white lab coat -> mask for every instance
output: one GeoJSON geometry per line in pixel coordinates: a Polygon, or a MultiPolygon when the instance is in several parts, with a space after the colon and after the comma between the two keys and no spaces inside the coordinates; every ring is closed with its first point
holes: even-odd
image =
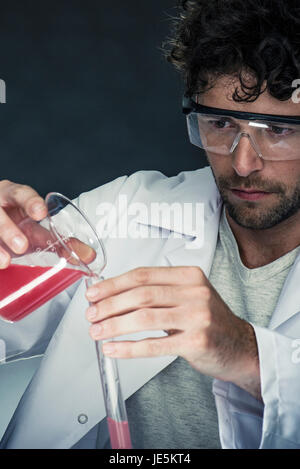
{"type": "MultiPolygon", "coordinates": [[[[23,396],[2,440],[1,448],[48,448],[95,447],[95,425],[104,418],[105,412],[95,356],[94,344],[88,334],[89,325],[84,315],[87,304],[84,296],[85,288],[84,281],[63,293],[15,326],[12,337],[12,329],[1,326],[1,336],[5,338],[8,348],[13,342],[22,341],[22,348],[37,353],[46,350],[39,368],[23,396]]],[[[298,343],[294,339],[300,336],[300,257],[299,255],[285,283],[268,329],[254,326],[259,351],[263,404],[233,384],[215,380],[213,386],[218,413],[220,438],[223,448],[300,448],[300,365],[293,354],[298,343]]],[[[202,235],[183,225],[181,238],[174,237],[174,229],[178,230],[175,219],[147,220],[143,213],[133,219],[136,226],[151,226],[151,237],[140,239],[119,239],[108,236],[105,241],[109,261],[103,273],[104,277],[114,276],[139,266],[153,266],[198,265],[209,276],[216,246],[222,202],[209,167],[201,170],[181,173],[174,177],[168,178],[156,171],[140,171],[129,177],[124,176],[79,197],[77,203],[97,225],[98,219],[96,214],[99,202],[117,202],[119,194],[127,195],[129,203],[139,202],[196,203],[205,203],[204,244],[200,247],[194,244],[193,249],[188,248],[202,235]],[[152,234],[168,236],[163,238],[152,234]]],[[[177,357],[158,357],[156,358],[119,360],[119,368],[124,397],[128,397],[177,357]]],[[[107,435],[101,427],[97,447],[107,444],[107,435]]],[[[154,336],[153,331],[132,336],[136,338],[154,336]]],[[[118,223],[125,219],[119,216],[118,223]]],[[[158,331],[157,336],[165,333],[158,331]]]]}

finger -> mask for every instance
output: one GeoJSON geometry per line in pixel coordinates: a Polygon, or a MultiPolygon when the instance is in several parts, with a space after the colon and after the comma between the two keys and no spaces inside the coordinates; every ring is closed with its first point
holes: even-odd
{"type": "Polygon", "coordinates": [[[197,312],[206,308],[210,295],[210,289],[206,286],[163,286],[159,285],[157,286],[152,286],[138,287],[104,299],[91,305],[86,312],[86,316],[89,321],[95,322],[134,311],[139,309],[150,308],[182,307],[191,314],[197,314],[197,312]]]}
{"type": "Polygon", "coordinates": [[[206,282],[206,277],[202,270],[196,266],[173,266],[171,267],[140,267],[115,277],[103,281],[88,289],[86,293],[87,298],[91,301],[96,301],[142,285],[200,285],[206,282]]]}
{"type": "Polygon", "coordinates": [[[71,238],[61,241],[52,233],[38,223],[28,218],[20,224],[23,231],[30,241],[30,247],[32,251],[37,249],[44,250],[55,251],[59,257],[64,257],[71,265],[80,265],[80,261],[88,264],[94,261],[96,257],[96,253],[94,249],[76,238],[71,238]]]}
{"type": "Polygon", "coordinates": [[[178,332],[185,329],[186,321],[183,313],[180,308],[144,308],[116,318],[112,318],[93,324],[90,328],[90,335],[95,340],[114,338],[126,334],[134,333],[147,330],[162,330],[166,331],[170,330],[178,332]]]}
{"type": "Polygon", "coordinates": [[[175,356],[179,355],[181,344],[180,334],[161,338],[150,338],[139,341],[107,342],[103,345],[103,354],[116,358],[139,358],[146,357],[169,356],[175,356]]]}
{"type": "Polygon", "coordinates": [[[11,259],[9,254],[0,246],[0,269],[4,269],[8,267],[10,263],[10,259],[11,259]]]}
{"type": "Polygon", "coordinates": [[[25,214],[38,221],[45,217],[47,213],[47,208],[44,200],[34,189],[29,186],[11,183],[8,181],[3,187],[0,194],[0,206],[5,207],[18,207],[24,210],[25,214]]]}
{"type": "MultiPolygon", "coordinates": [[[[73,259],[69,259],[69,263],[70,263],[74,265],[78,265],[79,263],[76,259],[76,255],[80,260],[80,261],[88,265],[89,264],[95,260],[96,256],[96,252],[93,248],[79,240],[75,238],[71,238],[67,240],[66,239],[65,243],[67,247],[70,251],[75,253],[75,258],[73,259]]],[[[66,252],[62,255],[65,257],[66,252]]]]}
{"type": "Polygon", "coordinates": [[[0,228],[1,238],[0,245],[9,255],[29,253],[38,249],[40,251],[45,249],[50,250],[52,246],[58,245],[59,243],[52,233],[37,222],[28,217],[22,220],[17,226],[5,212],[3,213],[0,207],[0,228]],[[15,245],[14,240],[15,236],[19,239],[15,245]],[[22,245],[19,246],[20,239],[22,239],[22,245]]]}
{"type": "Polygon", "coordinates": [[[44,201],[34,190],[29,187],[11,183],[10,181],[0,181],[0,238],[1,250],[5,257],[5,263],[3,258],[1,265],[2,269],[12,253],[18,254],[22,254],[28,249],[28,241],[18,224],[26,214],[31,214],[36,218],[41,219],[47,212],[44,201]],[[36,206],[37,202],[40,206],[40,201],[42,201],[43,209],[42,211],[37,211],[36,206]],[[6,248],[11,251],[8,253],[6,248]]]}
{"type": "Polygon", "coordinates": [[[0,237],[1,247],[3,251],[6,251],[6,247],[10,248],[12,253],[20,254],[26,251],[28,245],[28,241],[26,237],[23,233],[15,224],[0,206],[0,231],[1,235],[0,237]]]}
{"type": "Polygon", "coordinates": [[[94,322],[115,316],[120,315],[140,309],[145,308],[174,307],[190,301],[187,288],[182,286],[147,286],[143,287],[138,287],[113,296],[93,304],[86,312],[86,316],[88,320],[94,322]]]}

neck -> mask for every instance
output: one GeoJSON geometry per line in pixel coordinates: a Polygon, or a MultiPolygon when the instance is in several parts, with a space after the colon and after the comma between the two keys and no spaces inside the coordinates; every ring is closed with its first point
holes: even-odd
{"type": "Polygon", "coordinates": [[[228,222],[238,244],[241,260],[246,267],[252,269],[266,265],[276,260],[296,248],[300,245],[300,235],[299,231],[300,223],[300,212],[279,224],[274,227],[264,230],[256,230],[242,227],[235,222],[229,215],[226,208],[226,214],[228,222]]]}

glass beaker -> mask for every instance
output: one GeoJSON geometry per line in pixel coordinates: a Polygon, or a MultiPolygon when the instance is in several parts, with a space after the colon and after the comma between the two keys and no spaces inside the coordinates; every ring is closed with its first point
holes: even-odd
{"type": "Polygon", "coordinates": [[[22,218],[17,224],[28,240],[28,247],[25,253],[19,255],[12,252],[7,246],[3,246],[9,253],[11,257],[11,263],[8,268],[0,271],[0,318],[10,322],[19,321],[85,275],[92,276],[99,275],[107,263],[104,247],[95,230],[84,214],[66,197],[57,193],[49,193],[45,200],[48,210],[47,216],[39,222],[35,221],[28,217],[22,218]]]}

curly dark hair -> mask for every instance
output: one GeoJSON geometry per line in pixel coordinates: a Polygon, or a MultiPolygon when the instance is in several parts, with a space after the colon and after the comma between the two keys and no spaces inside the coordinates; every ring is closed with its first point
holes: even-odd
{"type": "Polygon", "coordinates": [[[183,75],[187,96],[203,93],[212,87],[217,79],[226,75],[231,75],[239,78],[242,96],[237,88],[232,96],[235,101],[253,102],[267,89],[270,95],[282,101],[289,99],[295,90],[292,86],[292,82],[300,77],[300,0],[181,0],[179,4],[180,14],[178,18],[173,18],[173,36],[167,39],[163,46],[165,56],[183,75]],[[251,83],[244,78],[252,76],[251,83]]]}

